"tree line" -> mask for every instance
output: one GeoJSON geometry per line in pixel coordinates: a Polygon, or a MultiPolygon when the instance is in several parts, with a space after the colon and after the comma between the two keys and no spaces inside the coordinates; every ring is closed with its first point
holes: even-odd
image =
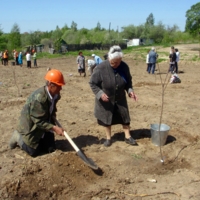
{"type": "Polygon", "coordinates": [[[186,20],[185,31],[180,31],[178,25],[168,26],[164,25],[161,21],[155,24],[155,19],[152,12],[146,19],[146,22],[138,26],[132,25],[121,27],[121,31],[112,29],[108,29],[102,28],[100,23],[98,22],[95,28],[91,29],[82,28],[78,30],[76,22],[72,21],[71,26],[65,25],[61,28],[57,26],[54,30],[44,32],[38,31],[32,31],[24,33],[20,33],[20,26],[16,23],[14,24],[10,32],[11,33],[5,33],[4,34],[0,26],[0,51],[7,49],[9,50],[18,49],[22,48],[26,46],[41,44],[45,45],[49,45],[53,44],[55,49],[60,49],[60,39],[64,40],[68,44],[91,44],[95,43],[108,44],[119,44],[133,38],[149,39],[153,40],[156,45],[161,43],[166,44],[184,43],[188,41],[193,41],[199,39],[200,35],[200,3],[197,3],[190,8],[186,13],[186,20]]]}

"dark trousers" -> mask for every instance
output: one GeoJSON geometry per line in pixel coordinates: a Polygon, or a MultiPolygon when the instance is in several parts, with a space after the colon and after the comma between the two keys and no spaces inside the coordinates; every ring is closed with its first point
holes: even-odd
{"type": "Polygon", "coordinates": [[[31,61],[27,61],[27,67],[30,68],[31,68],[31,61]]]}
{"type": "Polygon", "coordinates": [[[8,65],[8,58],[4,58],[3,60],[4,62],[4,66],[8,65]]]}
{"type": "Polygon", "coordinates": [[[26,152],[31,156],[34,157],[39,155],[41,153],[49,153],[53,152],[56,148],[55,144],[55,140],[54,133],[48,132],[47,131],[44,135],[44,137],[40,139],[40,141],[38,147],[35,149],[34,149],[30,147],[24,143],[23,142],[22,149],[26,152]]]}
{"type": "Polygon", "coordinates": [[[17,56],[15,60],[16,64],[17,66],[18,64],[18,58],[17,56]]]}
{"type": "Polygon", "coordinates": [[[149,72],[150,68],[150,64],[148,62],[147,65],[147,70],[145,71],[149,72]]]}
{"type": "Polygon", "coordinates": [[[34,67],[37,67],[37,59],[34,59],[34,67]]]}
{"type": "Polygon", "coordinates": [[[175,69],[175,64],[170,64],[169,68],[169,72],[173,73],[175,69]]]}
{"type": "Polygon", "coordinates": [[[149,63],[148,73],[150,73],[154,74],[156,65],[155,63],[149,63]]]}
{"type": "Polygon", "coordinates": [[[175,62],[175,72],[178,73],[178,64],[179,63],[175,62]]]}

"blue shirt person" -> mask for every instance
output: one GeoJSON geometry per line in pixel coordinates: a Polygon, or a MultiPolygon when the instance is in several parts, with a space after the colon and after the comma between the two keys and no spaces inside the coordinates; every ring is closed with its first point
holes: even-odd
{"type": "Polygon", "coordinates": [[[94,54],[92,54],[92,56],[94,59],[96,66],[100,64],[102,61],[102,59],[98,56],[94,54]]]}

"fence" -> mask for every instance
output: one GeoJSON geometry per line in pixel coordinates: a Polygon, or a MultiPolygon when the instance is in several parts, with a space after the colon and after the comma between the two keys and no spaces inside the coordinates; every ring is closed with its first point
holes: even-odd
{"type": "MultiPolygon", "coordinates": [[[[114,44],[106,44],[98,43],[95,43],[91,44],[71,44],[61,45],[61,46],[59,51],[55,51],[55,49],[50,47],[49,45],[37,45],[29,46],[25,47],[24,52],[25,54],[27,51],[31,51],[30,52],[34,49],[38,52],[48,52],[52,54],[55,53],[64,53],[68,51],[72,51],[87,50],[109,50],[111,46],[116,45],[114,44]]],[[[120,49],[125,49],[127,48],[127,44],[125,43],[115,44],[118,45],[122,48],[120,49]]]]}
{"type": "MultiPolygon", "coordinates": [[[[72,51],[87,50],[109,50],[111,46],[115,45],[113,44],[107,44],[96,43],[92,44],[67,44],[66,48],[67,48],[68,51],[72,51]]],[[[120,49],[125,49],[127,48],[127,44],[123,43],[119,44],[116,45],[118,45],[122,48],[120,49]]]]}

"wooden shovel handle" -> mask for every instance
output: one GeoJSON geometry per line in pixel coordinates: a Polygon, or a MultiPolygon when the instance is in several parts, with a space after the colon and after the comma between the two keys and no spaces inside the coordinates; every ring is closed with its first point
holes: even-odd
{"type": "Polygon", "coordinates": [[[77,153],[79,150],[79,149],[73,141],[69,136],[67,133],[67,132],[64,131],[64,134],[67,139],[73,147],[77,153]]]}
{"type": "MultiPolygon", "coordinates": [[[[64,131],[64,134],[67,139],[75,150],[77,153],[79,150],[79,149],[70,137],[67,133],[67,132],[64,131]]],[[[55,117],[54,119],[55,123],[60,127],[62,128],[61,124],[59,122],[55,117]]]]}

